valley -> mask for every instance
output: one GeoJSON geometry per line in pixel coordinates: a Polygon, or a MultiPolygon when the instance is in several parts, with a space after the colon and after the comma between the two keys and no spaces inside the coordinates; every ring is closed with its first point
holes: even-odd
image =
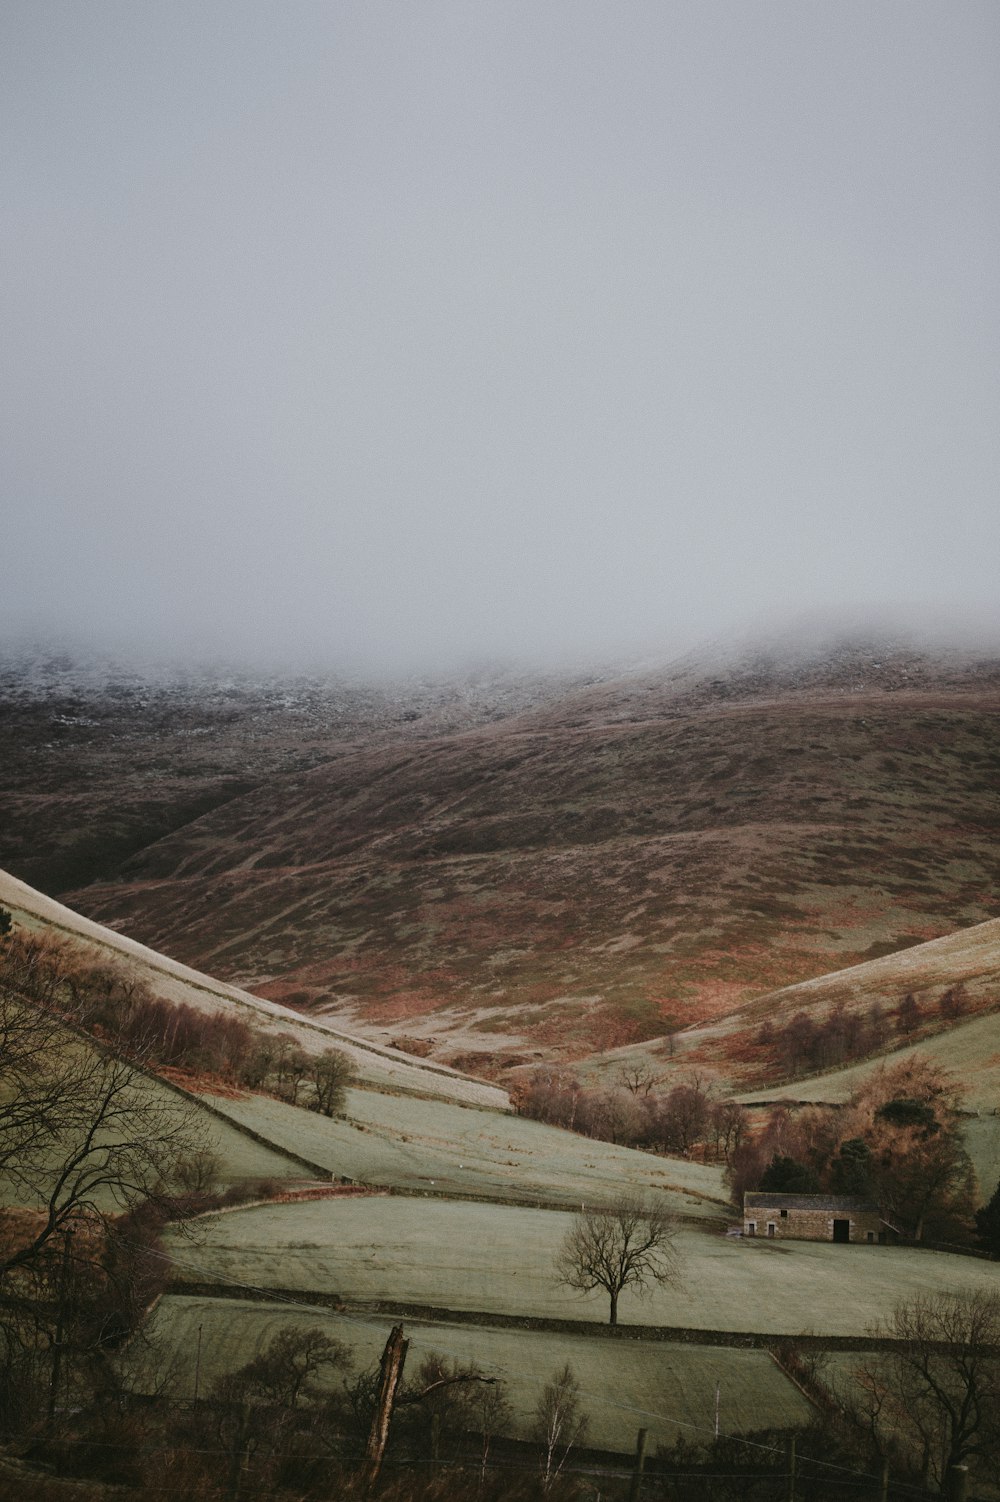
{"type": "Polygon", "coordinates": [[[413,1369],[432,1360],[495,1374],[507,1384],[502,1442],[529,1447],[546,1382],[569,1362],[590,1418],[587,1454],[626,1465],[642,1426],[658,1446],[711,1444],[718,1413],[731,1440],[818,1423],[826,1389],[805,1384],[788,1350],[808,1349],[854,1403],[857,1370],[889,1349],[878,1328],[901,1299],[991,1300],[995,1263],[915,1244],[850,1248],[739,1237],[738,1161],[703,1122],[689,1149],[636,1147],[642,1110],[678,1090],[702,1092],[707,1113],[737,1112],[748,1144],[808,1111],[845,1110],[897,1065],[943,1070],[962,1095],[959,1129],[986,1200],[1000,1172],[1000,926],[995,917],[999,668],[965,659],[944,665],[880,649],[882,682],[871,687],[872,653],[710,676],[688,664],[649,677],[526,686],[517,694],[439,695],[421,715],[394,696],[333,702],[243,688],[233,701],[192,692],[187,710],[138,688],[123,710],[105,683],[92,701],[76,683],[54,740],[49,689],[16,692],[3,832],[12,872],[0,872],[0,906],[28,940],[68,947],[74,963],[127,976],[168,1007],[247,1026],[272,1056],[340,1051],[354,1073],[334,1114],[191,1066],[147,1066],[144,1090],[182,1112],[206,1153],[216,1204],[165,1228],[147,1334],[160,1367],[136,1367],[136,1390],[151,1398],[167,1369],[172,1403],[215,1392],[284,1332],[324,1331],[361,1370],[372,1369],[394,1324],[405,1322],[413,1369]],[[558,1275],[560,1249],[579,1212],[629,1192],[664,1205],[673,1217],[677,1275],[661,1285],[623,1290],[619,1325],[608,1326],[606,1292],[575,1293],[558,1275]],[[608,1127],[574,1131],[525,1107],[531,1089],[614,1106],[608,1127]],[[806,1018],[819,1065],[786,1043],[806,1018]]]}

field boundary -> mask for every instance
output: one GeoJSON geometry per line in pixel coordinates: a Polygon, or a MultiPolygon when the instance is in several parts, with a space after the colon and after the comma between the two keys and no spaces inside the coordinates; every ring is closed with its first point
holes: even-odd
{"type": "MultiPolygon", "coordinates": [[[[767,1332],[718,1330],[696,1327],[641,1325],[523,1315],[477,1310],[453,1310],[446,1307],[390,1300],[344,1300],[334,1293],[302,1289],[240,1285],[172,1279],[167,1288],[166,1295],[254,1303],[272,1303],[294,1312],[290,1305],[302,1310],[311,1305],[343,1315],[383,1317],[429,1324],[443,1324],[658,1344],[678,1344],[724,1348],[765,1350],[774,1356],[774,1350],[790,1343],[804,1350],[838,1352],[879,1352],[906,1348],[906,1341],[863,1335],[826,1335],[798,1332],[767,1332]]],[[[937,1342],[933,1348],[949,1351],[948,1343],[937,1342]]],[[[789,1375],[780,1361],[776,1362],[784,1375],[789,1375]]]]}
{"type": "MultiPolygon", "coordinates": [[[[367,1183],[366,1187],[381,1190],[393,1196],[458,1201],[532,1209],[568,1214],[577,1213],[575,1200],[571,1202],[552,1200],[540,1197],[532,1199],[524,1196],[492,1195],[469,1191],[367,1183]]],[[[705,1230],[707,1217],[687,1212],[674,1212],[672,1219],[705,1230]]],[[[719,1222],[732,1220],[738,1213],[735,1207],[706,1197],[700,1197],[708,1204],[720,1206],[719,1222]],[[727,1210],[727,1216],[723,1217],[721,1210],[727,1210]]],[[[671,1192],[696,1197],[692,1191],[667,1184],[655,1192],[671,1192]]]]}
{"type": "Polygon", "coordinates": [[[180,1096],[194,1107],[205,1112],[261,1146],[299,1166],[309,1170],[311,1174],[331,1182],[355,1182],[351,1180],[340,1180],[329,1166],[317,1163],[281,1145],[217,1107],[200,1095],[188,1090],[144,1065],[130,1060],[130,1064],[149,1079],[180,1096]]]}

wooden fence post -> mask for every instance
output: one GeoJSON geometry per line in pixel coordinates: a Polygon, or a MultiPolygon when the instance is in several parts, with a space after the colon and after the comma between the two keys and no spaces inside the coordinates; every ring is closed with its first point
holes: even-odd
{"type": "Polygon", "coordinates": [[[787,1452],[787,1489],[786,1494],[787,1502],[795,1502],[796,1484],[796,1439],[793,1434],[788,1443],[787,1452]]]}
{"type": "Polygon", "coordinates": [[[634,1467],[631,1480],[629,1494],[629,1502],[639,1502],[641,1491],[648,1432],[646,1428],[642,1428],[638,1432],[634,1467]]]}

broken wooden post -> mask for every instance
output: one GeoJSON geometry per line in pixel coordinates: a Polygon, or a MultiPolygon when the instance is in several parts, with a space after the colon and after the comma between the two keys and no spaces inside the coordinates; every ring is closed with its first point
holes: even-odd
{"type": "Polygon", "coordinates": [[[634,1467],[631,1480],[629,1495],[629,1502],[639,1502],[642,1484],[646,1447],[648,1432],[646,1428],[638,1430],[634,1467]]]}
{"type": "Polygon", "coordinates": [[[371,1427],[367,1443],[363,1473],[366,1494],[370,1494],[378,1480],[389,1435],[393,1409],[402,1375],[408,1344],[404,1338],[402,1324],[392,1328],[381,1359],[379,1384],[371,1427]]]}

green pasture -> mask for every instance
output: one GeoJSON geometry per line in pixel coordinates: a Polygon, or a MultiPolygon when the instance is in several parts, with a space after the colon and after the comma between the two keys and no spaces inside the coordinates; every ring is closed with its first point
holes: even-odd
{"type": "Polygon", "coordinates": [[[971,1110],[990,1111],[1000,1106],[1000,1013],[990,1013],[953,1026],[946,1031],[885,1055],[845,1068],[738,1096],[742,1103],[756,1104],[782,1096],[801,1101],[838,1103],[845,1100],[874,1071],[914,1057],[928,1059],[950,1071],[964,1094],[966,1107],[971,1110]]]}
{"type": "Polygon", "coordinates": [[[336,1174],[370,1184],[527,1203],[549,1202],[573,1205],[612,1196],[625,1188],[669,1193],[671,1208],[686,1215],[724,1217],[727,1197],[719,1167],[663,1158],[594,1140],[510,1114],[465,1107],[449,1102],[349,1089],[345,1120],[332,1120],[266,1097],[254,1096],[237,1100],[209,1097],[212,1105],[234,1121],[250,1126],[277,1148],[295,1152],[336,1174]]]}
{"type": "Polygon", "coordinates": [[[202,1111],[198,1126],[206,1148],[216,1154],[221,1164],[219,1178],[223,1185],[249,1180],[265,1179],[301,1179],[310,1175],[308,1170],[281,1151],[257,1142],[229,1123],[202,1111]]]}
{"type": "MultiPolygon", "coordinates": [[[[156,1110],[166,1113],[164,1119],[167,1124],[183,1120],[193,1128],[192,1136],[195,1143],[216,1155],[219,1161],[218,1184],[222,1187],[247,1181],[303,1179],[309,1177],[309,1170],[282,1151],[254,1140],[227,1120],[218,1118],[167,1085],[149,1076],[135,1073],[129,1099],[148,1099],[156,1110]]],[[[45,1203],[52,1186],[48,1178],[36,1186],[34,1194],[8,1195],[8,1202],[35,1208],[45,1203]]],[[[120,1208],[120,1200],[107,1188],[100,1188],[93,1197],[100,1206],[108,1210],[120,1208]]],[[[53,1170],[61,1163],[68,1144],[52,1149],[51,1166],[53,1170]]],[[[96,1146],[116,1140],[112,1132],[97,1133],[96,1146]]],[[[90,1045],[83,1039],[76,1046],[91,1058],[90,1045]]]]}
{"type": "MultiPolygon", "coordinates": [[[[231,1284],[318,1292],[356,1304],[377,1301],[500,1314],[605,1322],[608,1311],[604,1294],[576,1295],[559,1284],[554,1273],[556,1254],[572,1218],[567,1212],[378,1195],[256,1207],[212,1215],[169,1243],[178,1282],[231,1284]]],[[[783,1334],[861,1335],[898,1300],[920,1293],[974,1291],[998,1287],[996,1266],[980,1260],[914,1249],[741,1239],[684,1224],[677,1235],[681,1280],[642,1297],[629,1290],[621,1298],[620,1320],[627,1323],[783,1334]]]]}
{"type": "MultiPolygon", "coordinates": [[[[601,1449],[631,1452],[639,1427],[649,1428],[651,1448],[683,1435],[691,1441],[711,1438],[718,1382],[720,1426],[728,1434],[806,1423],[811,1407],[765,1352],[666,1343],[589,1339],[583,1336],[451,1326],[442,1323],[406,1321],[403,1328],[410,1341],[406,1370],[412,1375],[432,1350],[461,1363],[477,1362],[485,1372],[504,1378],[514,1413],[510,1437],[529,1438],[533,1410],[543,1385],[568,1361],[581,1385],[583,1406],[590,1417],[588,1444],[601,1449]]],[[[201,1329],[200,1391],[205,1395],[218,1377],[250,1360],[281,1328],[317,1326],[349,1347],[357,1371],[376,1366],[393,1321],[389,1318],[359,1318],[279,1304],[168,1296],[159,1304],[149,1333],[175,1369],[174,1394],[181,1399],[193,1395],[195,1362],[201,1329]]]]}
{"type": "Polygon", "coordinates": [[[1000,1115],[991,1112],[963,1120],[963,1132],[966,1148],[975,1168],[980,1188],[981,1199],[985,1202],[990,1199],[1000,1179],[1000,1115]]]}

